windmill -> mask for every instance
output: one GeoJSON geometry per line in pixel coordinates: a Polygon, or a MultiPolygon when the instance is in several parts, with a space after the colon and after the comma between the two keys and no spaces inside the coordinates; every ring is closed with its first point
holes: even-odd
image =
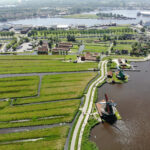
{"type": "Polygon", "coordinates": [[[109,114],[107,115],[111,115],[114,114],[113,107],[116,107],[118,105],[111,100],[109,100],[107,94],[105,94],[105,101],[99,103],[102,104],[106,104],[105,108],[105,112],[109,114]]]}
{"type": "Polygon", "coordinates": [[[116,108],[116,105],[118,105],[111,100],[109,100],[107,94],[105,94],[105,100],[103,100],[97,103],[96,104],[97,109],[103,122],[107,122],[111,124],[115,123],[117,121],[116,110],[117,112],[116,108]]]}

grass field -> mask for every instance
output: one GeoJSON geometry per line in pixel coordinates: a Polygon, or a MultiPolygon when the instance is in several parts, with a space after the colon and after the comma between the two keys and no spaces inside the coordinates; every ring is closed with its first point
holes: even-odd
{"type": "Polygon", "coordinates": [[[117,40],[116,42],[119,44],[132,44],[138,41],[136,40],[117,40]]]}
{"type": "Polygon", "coordinates": [[[126,50],[131,51],[132,49],[132,48],[131,44],[118,44],[112,48],[115,50],[126,50]]]}
{"type": "Polygon", "coordinates": [[[109,44],[97,44],[91,43],[89,44],[85,44],[85,48],[84,52],[99,52],[97,53],[106,52],[108,50],[109,46],[109,44]]]}
{"type": "Polygon", "coordinates": [[[79,49],[78,45],[73,45],[73,48],[71,48],[71,53],[77,53],[79,49]]]}
{"type": "Polygon", "coordinates": [[[15,150],[38,150],[36,149],[41,150],[61,150],[65,147],[64,146],[68,132],[69,128],[68,126],[59,126],[61,127],[56,127],[48,129],[44,129],[29,131],[21,132],[17,133],[3,134],[0,135],[0,149],[15,150]],[[19,143],[15,142],[13,144],[9,144],[5,145],[6,144],[1,144],[1,142],[8,142],[12,141],[21,140],[35,139],[37,138],[41,138],[41,140],[33,142],[28,142],[22,143],[24,142],[19,143]]]}
{"type": "Polygon", "coordinates": [[[0,128],[17,127],[24,126],[43,125],[48,124],[52,124],[66,122],[71,122],[73,119],[77,111],[80,104],[80,100],[70,100],[66,101],[52,103],[42,104],[29,105],[21,106],[23,105],[15,106],[10,106],[3,108],[5,109],[0,110],[0,122],[1,120],[0,128]],[[16,122],[20,120],[22,120],[22,122],[16,122]]]}
{"type": "Polygon", "coordinates": [[[43,80],[42,81],[42,85],[41,90],[40,97],[36,98],[22,99],[18,99],[16,103],[19,104],[35,102],[49,101],[56,100],[64,99],[77,98],[81,98],[83,94],[83,92],[86,86],[91,79],[96,76],[96,73],[79,73],[75,74],[68,74],[52,75],[44,76],[43,80]]]}
{"type": "Polygon", "coordinates": [[[22,57],[15,56],[11,57],[13,58],[4,56],[0,57],[0,74],[17,73],[31,73],[38,72],[36,73],[43,72],[56,72],[73,71],[78,71],[87,70],[93,68],[97,68],[97,63],[84,63],[80,64],[71,62],[63,62],[62,60],[72,58],[74,56],[65,56],[57,57],[61,59],[61,60],[56,60],[57,58],[56,56],[52,57],[53,56],[47,57],[49,56],[38,56],[34,57],[30,56],[22,57]],[[48,59],[49,58],[51,59],[48,59]]]}
{"type": "Polygon", "coordinates": [[[9,105],[9,102],[7,101],[0,101],[0,109],[2,109],[9,105]]]}
{"type": "Polygon", "coordinates": [[[38,86],[39,82],[39,77],[37,76],[31,76],[29,77],[18,77],[4,78],[0,79],[0,98],[4,98],[21,97],[32,96],[37,95],[38,86]]]}
{"type": "MultiPolygon", "coordinates": [[[[31,105],[15,105],[11,106],[10,107],[9,102],[0,102],[1,106],[0,113],[0,128],[20,127],[25,126],[33,126],[40,125],[53,124],[67,122],[71,122],[73,119],[78,110],[80,104],[80,100],[79,100],[83,95],[84,90],[89,81],[96,76],[96,73],[92,72],[90,73],[79,73],[67,74],[49,75],[43,76],[40,95],[39,97],[29,98],[20,98],[13,102],[15,103],[14,104],[34,103],[31,105]],[[37,104],[33,102],[39,102],[52,101],[55,100],[55,102],[37,104]],[[59,100],[63,100],[64,99],[68,99],[65,101],[57,101],[59,100]]],[[[5,86],[9,85],[11,87],[17,84],[17,82],[12,82],[12,85],[10,81],[15,81],[13,80],[17,78],[5,78],[3,79],[8,82],[5,86]]],[[[19,80],[17,76],[18,81],[23,81],[22,80],[22,78],[27,79],[29,78],[27,77],[18,77],[21,79],[19,80]]],[[[17,85],[25,87],[24,86],[26,82],[21,83],[23,84],[19,84],[17,85]]],[[[15,88],[17,87],[14,87],[14,93],[13,93],[15,96],[15,88]]],[[[28,77],[31,79],[34,77],[28,77]]],[[[34,86],[34,83],[32,83],[32,86],[34,86]]],[[[8,90],[8,96],[9,94],[9,90],[8,90]]],[[[5,88],[6,92],[7,93],[7,88],[6,90],[5,88]]],[[[19,88],[22,89],[22,87],[19,88]]],[[[6,96],[7,99],[7,94],[6,96]]]]}

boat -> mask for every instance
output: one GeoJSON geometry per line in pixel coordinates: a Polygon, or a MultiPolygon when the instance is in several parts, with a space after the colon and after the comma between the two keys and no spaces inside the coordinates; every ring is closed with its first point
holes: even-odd
{"type": "Polygon", "coordinates": [[[100,101],[101,102],[96,103],[96,107],[101,118],[102,122],[106,122],[110,124],[114,124],[117,120],[121,120],[121,117],[119,113],[116,108],[117,104],[116,103],[115,104],[113,100],[109,100],[107,94],[105,94],[105,99],[100,101]]]}

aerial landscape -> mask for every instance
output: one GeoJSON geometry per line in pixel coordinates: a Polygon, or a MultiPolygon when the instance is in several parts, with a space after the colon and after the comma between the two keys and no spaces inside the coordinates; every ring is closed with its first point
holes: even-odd
{"type": "Polygon", "coordinates": [[[149,150],[150,145],[149,141],[150,137],[150,98],[150,27],[150,1],[146,0],[85,0],[83,1],[77,0],[0,0],[0,150],[149,150]]]}

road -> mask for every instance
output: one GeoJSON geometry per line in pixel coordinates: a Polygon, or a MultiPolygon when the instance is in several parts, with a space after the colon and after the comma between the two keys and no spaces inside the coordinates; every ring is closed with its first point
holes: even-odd
{"type": "Polygon", "coordinates": [[[102,61],[101,63],[100,61],[101,69],[101,76],[95,81],[91,84],[88,91],[86,95],[85,102],[85,103],[82,109],[82,112],[76,124],[72,137],[71,143],[70,150],[75,150],[75,144],[78,139],[78,148],[76,149],[80,150],[81,148],[81,143],[84,130],[89,118],[89,116],[91,112],[93,104],[95,91],[97,86],[104,81],[106,76],[105,77],[106,73],[105,71],[104,73],[104,69],[106,72],[107,65],[107,61],[102,61]],[[78,132],[80,133],[79,136],[79,137],[77,140],[78,132]],[[80,128],[81,125],[81,130],[80,128]],[[83,125],[82,123],[83,121],[83,125]]]}

